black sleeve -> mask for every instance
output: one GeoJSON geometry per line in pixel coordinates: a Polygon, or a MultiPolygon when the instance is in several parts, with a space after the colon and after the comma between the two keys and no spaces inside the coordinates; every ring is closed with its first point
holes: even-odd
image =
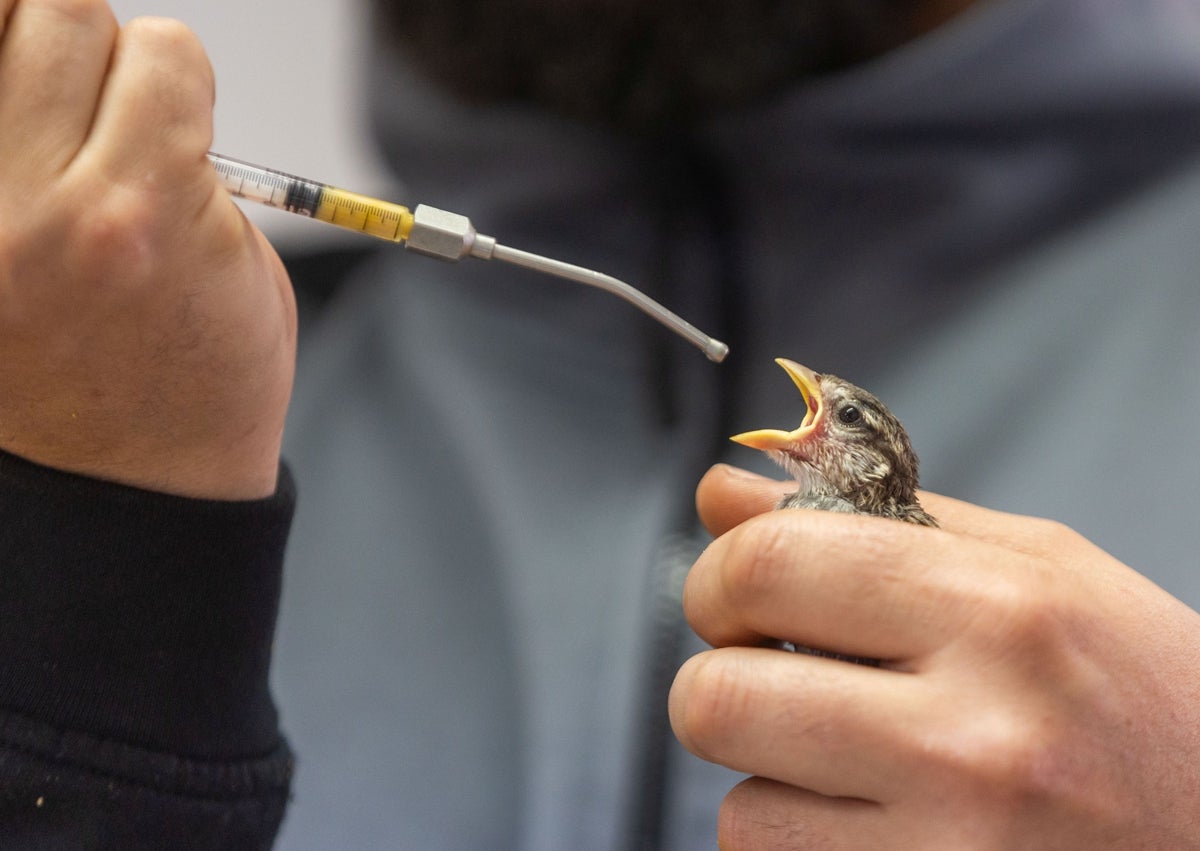
{"type": "Polygon", "coordinates": [[[63,473],[0,452],[0,849],[239,849],[270,848],[285,810],[293,763],[268,688],[270,651],[279,599],[283,554],[294,505],[294,486],[284,467],[276,495],[260,501],[224,502],[180,498],[63,473]]]}

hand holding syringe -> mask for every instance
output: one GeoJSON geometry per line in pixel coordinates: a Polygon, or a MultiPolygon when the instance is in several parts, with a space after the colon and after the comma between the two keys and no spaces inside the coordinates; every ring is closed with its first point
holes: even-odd
{"type": "Polygon", "coordinates": [[[209,157],[226,189],[236,196],[395,242],[405,242],[408,249],[454,262],[464,257],[502,261],[599,288],[619,296],[702,349],[710,361],[721,362],[729,352],[727,345],[705,334],[631,285],[602,273],[498,244],[494,238],[477,233],[467,217],[419,204],[415,210],[269,169],[210,153],[209,157]]]}
{"type": "Polygon", "coordinates": [[[283,429],[295,367],[296,324],[294,296],[286,270],[267,240],[229,203],[226,191],[383,237],[450,260],[471,255],[517,263],[617,292],[697,344],[716,361],[727,349],[623,283],[599,274],[513,250],[477,234],[465,218],[419,207],[414,212],[296,178],[206,155],[212,142],[213,73],[197,36],[176,20],[142,17],[120,26],[102,0],[71,4],[73,26],[66,27],[47,0],[0,0],[0,293],[0,450],[58,469],[159,491],[209,499],[249,499],[269,495],[276,487],[283,429]]]}

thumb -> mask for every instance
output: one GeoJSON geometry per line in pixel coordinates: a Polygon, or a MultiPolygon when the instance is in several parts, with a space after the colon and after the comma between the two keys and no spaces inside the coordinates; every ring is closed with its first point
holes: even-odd
{"type": "Polygon", "coordinates": [[[753,516],[772,510],[785,495],[796,489],[794,483],[773,480],[743,469],[724,464],[716,464],[708,471],[699,483],[696,493],[696,506],[700,518],[712,536],[719,536],[753,516]]]}

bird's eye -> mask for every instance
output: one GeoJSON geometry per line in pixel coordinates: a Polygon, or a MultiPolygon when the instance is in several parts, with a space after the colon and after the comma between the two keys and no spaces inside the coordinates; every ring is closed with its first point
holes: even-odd
{"type": "Polygon", "coordinates": [[[837,415],[840,422],[846,425],[852,425],[861,421],[862,417],[861,411],[853,405],[845,405],[839,409],[837,415]]]}

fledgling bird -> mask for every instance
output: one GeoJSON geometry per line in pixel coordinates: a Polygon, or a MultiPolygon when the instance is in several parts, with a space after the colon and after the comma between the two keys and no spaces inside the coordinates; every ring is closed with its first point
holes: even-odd
{"type": "Polygon", "coordinates": [[[788,359],[776,359],[800,390],[808,409],[802,423],[792,431],[765,429],[735,435],[731,440],[764,451],[797,479],[799,490],[783,499],[777,508],[807,508],[887,517],[933,527],[939,524],[921,507],[916,492],[918,484],[918,460],[904,427],[877,397],[843,379],[827,374],[823,375],[788,359]]]}

